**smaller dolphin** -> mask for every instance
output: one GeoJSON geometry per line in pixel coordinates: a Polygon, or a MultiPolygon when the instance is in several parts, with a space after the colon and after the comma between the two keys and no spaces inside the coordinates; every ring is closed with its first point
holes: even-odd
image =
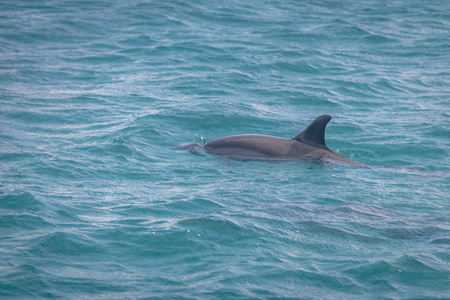
{"type": "Polygon", "coordinates": [[[268,158],[281,159],[306,159],[314,161],[329,162],[335,161],[355,165],[360,165],[360,164],[337,154],[327,147],[325,143],[325,130],[326,126],[332,117],[328,115],[322,115],[316,119],[302,132],[293,138],[289,139],[265,135],[249,134],[229,136],[209,141],[203,145],[196,143],[188,144],[179,146],[180,149],[189,149],[192,153],[201,149],[208,153],[219,155],[224,155],[249,159],[264,159],[268,158]]]}

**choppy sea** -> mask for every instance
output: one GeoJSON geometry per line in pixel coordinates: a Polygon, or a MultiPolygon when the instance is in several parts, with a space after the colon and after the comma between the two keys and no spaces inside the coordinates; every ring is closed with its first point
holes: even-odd
{"type": "Polygon", "coordinates": [[[322,0],[244,1],[125,1],[17,0],[0,2],[0,298],[149,299],[365,299],[450,298],[450,1],[395,0],[391,1],[322,0]],[[197,155],[171,147],[178,144],[207,141],[228,135],[252,133],[292,138],[322,113],[334,116],[326,130],[327,145],[341,155],[367,165],[360,167],[303,162],[234,161],[207,154],[197,155]]]}

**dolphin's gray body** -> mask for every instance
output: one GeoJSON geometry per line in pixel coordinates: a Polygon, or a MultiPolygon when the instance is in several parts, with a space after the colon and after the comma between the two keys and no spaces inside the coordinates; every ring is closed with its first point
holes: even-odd
{"type": "MultiPolygon", "coordinates": [[[[249,159],[256,158],[295,159],[308,159],[316,161],[321,161],[328,160],[341,162],[349,164],[360,164],[335,153],[326,146],[324,135],[326,126],[332,117],[328,115],[323,115],[315,120],[302,132],[293,138],[289,139],[271,136],[251,134],[229,136],[209,141],[202,146],[206,152],[219,155],[226,155],[234,157],[241,157],[249,159]]],[[[181,148],[187,148],[182,146],[181,148]]]]}

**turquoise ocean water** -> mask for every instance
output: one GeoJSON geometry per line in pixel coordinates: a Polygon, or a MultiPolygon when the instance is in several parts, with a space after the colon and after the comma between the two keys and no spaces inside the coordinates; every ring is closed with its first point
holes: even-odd
{"type": "Polygon", "coordinates": [[[131,298],[200,299],[299,298],[313,299],[410,298],[450,298],[450,1],[253,1],[76,1],[0,1],[0,298],[28,298],[33,297],[103,299],[131,298]],[[295,162],[229,161],[206,154],[197,155],[171,147],[180,143],[203,142],[228,135],[254,133],[292,138],[322,113],[334,116],[325,133],[328,146],[339,154],[370,166],[360,167],[295,162]]]}

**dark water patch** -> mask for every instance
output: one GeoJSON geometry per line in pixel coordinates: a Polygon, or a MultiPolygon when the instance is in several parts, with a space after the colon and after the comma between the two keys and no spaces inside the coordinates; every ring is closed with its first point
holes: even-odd
{"type": "Polygon", "coordinates": [[[99,294],[104,294],[106,293],[110,295],[125,294],[130,291],[125,283],[112,283],[109,281],[96,278],[92,278],[86,277],[87,278],[59,277],[49,279],[48,280],[51,285],[52,289],[55,289],[64,291],[63,297],[70,297],[75,293],[82,293],[82,294],[95,296],[99,294]]]}
{"type": "Polygon", "coordinates": [[[274,70],[276,71],[285,73],[286,72],[293,72],[301,74],[317,74],[318,72],[318,68],[311,64],[306,61],[290,62],[285,62],[279,61],[281,62],[274,62],[267,64],[260,64],[256,67],[263,69],[261,70],[274,70]]]}
{"type": "Polygon", "coordinates": [[[200,213],[207,211],[216,210],[222,210],[226,208],[224,206],[214,201],[201,198],[195,198],[185,201],[179,200],[172,201],[164,206],[169,210],[189,211],[193,212],[200,213]]]}
{"type": "Polygon", "coordinates": [[[143,236],[140,245],[139,251],[135,254],[139,257],[151,259],[166,258],[179,255],[187,255],[191,253],[206,251],[211,247],[201,240],[197,234],[193,232],[183,231],[172,231],[168,232],[160,231],[143,236]]]}
{"type": "Polygon", "coordinates": [[[443,263],[448,264],[450,261],[450,252],[449,254],[447,250],[446,252],[446,248],[444,247],[443,251],[436,252],[432,255],[437,259],[439,263],[443,263]]]}
{"type": "Polygon", "coordinates": [[[375,45],[379,46],[381,43],[382,45],[389,44],[395,44],[399,43],[399,40],[391,36],[376,34],[371,33],[361,39],[369,45],[375,45]]]}
{"type": "Polygon", "coordinates": [[[24,110],[19,110],[17,108],[6,113],[7,117],[20,123],[29,124],[26,126],[30,126],[30,124],[38,125],[42,125],[51,124],[52,127],[56,126],[56,124],[66,124],[67,120],[62,116],[52,113],[48,113],[36,111],[24,110]]]}
{"type": "Polygon", "coordinates": [[[181,211],[168,210],[165,205],[161,205],[155,204],[151,205],[143,205],[133,204],[133,205],[117,207],[111,210],[116,214],[121,218],[122,218],[120,222],[128,222],[133,219],[137,218],[137,220],[143,219],[147,222],[161,220],[165,220],[176,217],[180,217],[186,213],[185,211],[181,211]]]}
{"type": "Polygon", "coordinates": [[[16,233],[18,229],[23,230],[42,230],[42,229],[54,227],[54,224],[43,218],[39,216],[32,215],[26,214],[15,214],[13,215],[4,215],[0,216],[0,225],[4,230],[3,234],[9,233],[9,236],[16,233]]]}
{"type": "Polygon", "coordinates": [[[450,128],[446,126],[444,125],[446,124],[435,124],[435,125],[428,129],[427,131],[427,135],[437,138],[441,140],[446,141],[450,140],[450,128]]]}
{"type": "Polygon", "coordinates": [[[436,238],[429,241],[430,244],[445,245],[450,245],[450,238],[436,238]]]}
{"type": "Polygon", "coordinates": [[[222,281],[228,284],[233,284],[240,288],[247,286],[273,286],[275,291],[287,297],[301,297],[312,293],[326,297],[318,290],[326,287],[338,293],[349,294],[360,294],[360,287],[348,278],[344,276],[333,276],[305,270],[298,266],[298,268],[293,270],[286,270],[283,268],[264,268],[267,270],[259,270],[258,274],[244,274],[241,276],[235,276],[222,281]],[[297,289],[300,286],[305,288],[301,290],[297,289]]]}
{"type": "Polygon", "coordinates": [[[95,271],[88,266],[83,264],[77,264],[70,266],[59,266],[55,265],[51,267],[34,266],[29,264],[17,266],[14,271],[5,276],[8,280],[4,290],[5,295],[12,297],[27,295],[27,297],[52,298],[70,297],[73,293],[96,294],[104,292],[125,292],[126,290],[121,283],[117,283],[113,284],[103,279],[99,279],[95,277],[95,271]],[[90,272],[86,272],[82,269],[90,270],[90,272]],[[60,292],[53,292],[56,290],[60,292]]]}
{"type": "Polygon", "coordinates": [[[104,254],[104,249],[94,241],[92,239],[86,238],[74,233],[60,232],[53,232],[28,241],[26,245],[27,249],[26,253],[30,255],[39,255],[43,257],[49,258],[54,255],[59,256],[66,256],[69,258],[93,256],[104,254]]]}
{"type": "Polygon", "coordinates": [[[70,171],[66,169],[57,167],[49,166],[45,167],[40,167],[39,169],[39,173],[56,178],[65,178],[69,180],[74,180],[78,178],[70,171]]]}
{"type": "Polygon", "coordinates": [[[447,271],[438,271],[428,266],[416,258],[409,256],[405,256],[392,263],[385,261],[380,261],[363,265],[363,266],[347,270],[346,273],[353,277],[358,281],[370,284],[369,288],[374,288],[382,282],[386,283],[391,282],[388,286],[394,286],[399,290],[409,285],[411,293],[423,293],[425,288],[431,285],[440,294],[444,294],[448,289],[448,277],[445,278],[447,271]]]}
{"type": "Polygon", "coordinates": [[[92,137],[80,148],[76,150],[80,151],[87,152],[90,157],[95,157],[97,161],[102,162],[99,164],[106,166],[111,166],[111,160],[123,162],[132,163],[134,165],[124,165],[122,170],[129,169],[135,169],[128,173],[138,177],[145,177],[146,175],[143,171],[136,168],[136,162],[141,163],[147,163],[156,162],[159,160],[153,150],[151,146],[142,144],[141,146],[135,142],[130,134],[121,134],[118,132],[114,137],[110,136],[99,137],[99,136],[92,137]]]}
{"type": "Polygon", "coordinates": [[[389,211],[385,211],[384,209],[380,208],[362,206],[350,205],[344,205],[337,208],[335,212],[342,212],[342,214],[338,214],[344,218],[351,219],[356,222],[364,222],[364,220],[385,220],[389,218],[389,211]]]}
{"type": "Polygon", "coordinates": [[[155,41],[147,35],[132,35],[134,36],[130,36],[125,39],[120,41],[121,44],[131,48],[138,47],[140,48],[145,47],[150,47],[154,45],[155,45],[155,41]]]}
{"type": "Polygon", "coordinates": [[[155,231],[150,231],[147,227],[148,221],[147,219],[143,226],[130,225],[129,222],[126,227],[115,226],[115,225],[124,223],[114,222],[114,226],[109,226],[100,230],[96,230],[93,235],[98,241],[102,241],[102,243],[108,250],[109,255],[122,255],[123,259],[128,259],[134,256],[137,251],[147,250],[143,244],[146,244],[156,233],[155,231]]]}
{"type": "Polygon", "coordinates": [[[363,263],[359,266],[346,270],[345,273],[349,276],[362,283],[369,284],[373,286],[377,286],[381,282],[385,284],[388,290],[392,289],[392,285],[387,282],[395,282],[400,277],[401,269],[394,265],[386,261],[381,260],[371,263],[363,263]]]}
{"type": "Polygon", "coordinates": [[[433,272],[437,274],[438,274],[437,270],[428,265],[422,260],[420,258],[409,255],[405,255],[398,259],[397,262],[399,265],[403,266],[403,270],[420,273],[421,272],[433,272]]]}
{"type": "Polygon", "coordinates": [[[315,32],[300,32],[297,30],[284,27],[277,31],[276,32],[272,29],[268,30],[259,30],[256,32],[261,34],[265,37],[272,40],[276,41],[280,41],[281,43],[286,42],[292,41],[292,39],[295,39],[296,43],[302,44],[303,43],[311,45],[319,45],[324,43],[329,40],[329,36],[319,31],[315,32]]]}
{"type": "Polygon", "coordinates": [[[335,238],[339,240],[354,240],[365,244],[370,243],[378,244],[381,242],[385,242],[385,240],[381,238],[374,236],[367,235],[359,233],[353,233],[343,229],[324,225],[319,223],[309,221],[305,224],[307,224],[306,230],[307,229],[313,233],[316,233],[323,236],[325,240],[330,239],[326,236],[330,236],[332,239],[335,238]]]}
{"type": "Polygon", "coordinates": [[[2,276],[6,280],[0,283],[0,295],[8,297],[24,297],[22,296],[31,297],[54,298],[62,297],[59,293],[54,291],[46,278],[48,274],[44,269],[28,264],[22,264],[11,270],[2,276]]]}
{"type": "MultiPolygon", "coordinates": [[[[48,215],[52,218],[52,223],[56,225],[60,228],[87,228],[91,224],[88,220],[84,220],[82,216],[80,216],[81,211],[76,209],[59,204],[56,208],[59,206],[63,206],[59,209],[57,209],[48,215]]],[[[69,197],[66,201],[73,201],[73,199],[69,197]]]]}
{"type": "Polygon", "coordinates": [[[133,216],[133,218],[128,218],[114,221],[115,225],[116,224],[127,226],[135,226],[141,228],[139,227],[143,226],[150,221],[149,220],[148,218],[141,218],[133,216]]]}
{"type": "Polygon", "coordinates": [[[416,228],[412,227],[408,228],[409,227],[404,227],[396,226],[396,228],[388,228],[383,230],[382,233],[385,236],[391,239],[398,240],[406,240],[423,239],[427,239],[434,236],[444,234],[448,234],[448,230],[443,229],[435,226],[431,226],[416,228]]]}
{"type": "Polygon", "coordinates": [[[247,239],[253,236],[252,232],[245,228],[229,220],[225,219],[214,218],[208,217],[198,217],[196,218],[189,218],[179,221],[177,225],[187,229],[189,233],[190,232],[199,236],[207,236],[203,238],[205,238],[214,240],[220,244],[229,245],[231,241],[233,243],[247,239]]]}
{"type": "Polygon", "coordinates": [[[412,289],[420,293],[423,288],[431,288],[442,295],[450,291],[450,271],[442,268],[440,264],[437,268],[433,268],[422,260],[417,257],[407,255],[400,258],[396,262],[401,269],[401,272],[398,281],[403,285],[414,287],[412,289]]]}
{"type": "Polygon", "coordinates": [[[101,55],[87,55],[83,57],[71,59],[68,59],[68,60],[76,63],[92,65],[101,65],[120,64],[131,63],[132,61],[128,56],[116,54],[105,54],[101,55]]]}
{"type": "Polygon", "coordinates": [[[0,208],[21,211],[30,211],[34,212],[39,211],[45,207],[45,204],[39,200],[34,196],[30,193],[26,192],[24,193],[12,194],[0,196],[0,208]]]}

